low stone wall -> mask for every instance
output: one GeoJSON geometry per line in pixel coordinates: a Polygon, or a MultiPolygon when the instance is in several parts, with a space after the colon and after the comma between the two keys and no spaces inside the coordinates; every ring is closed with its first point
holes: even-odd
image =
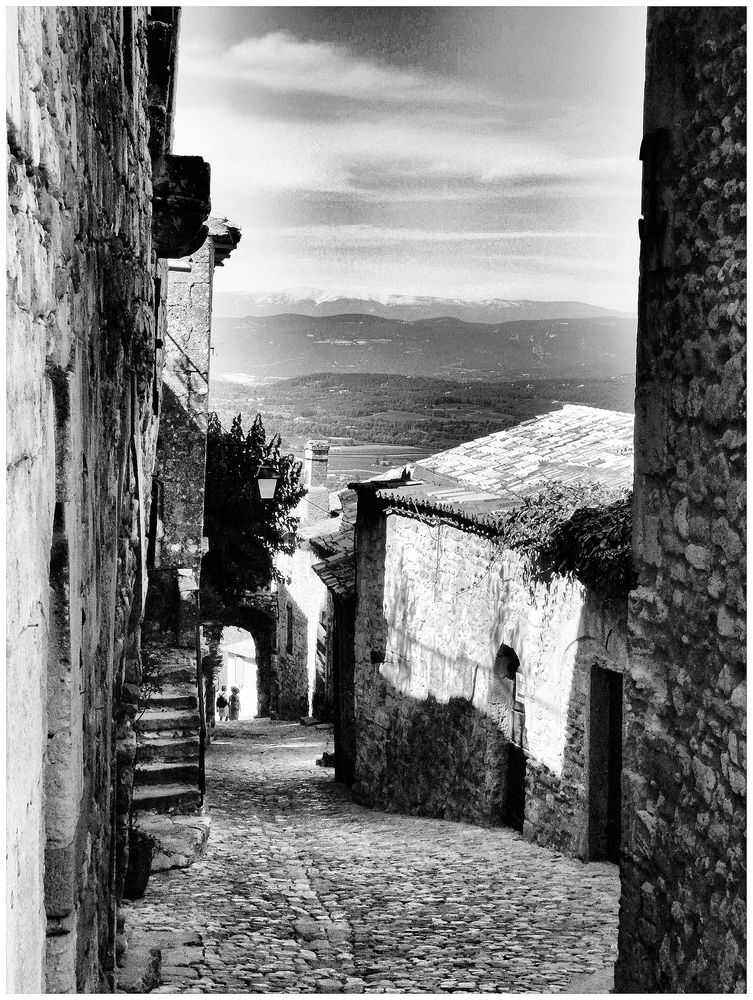
{"type": "Polygon", "coordinates": [[[589,858],[589,724],[591,674],[595,665],[620,673],[625,665],[624,615],[602,604],[579,585],[559,579],[549,589],[526,582],[523,562],[516,554],[498,549],[491,541],[448,524],[433,524],[383,511],[363,497],[359,500],[354,694],[357,751],[354,792],[362,802],[406,811],[482,823],[502,823],[509,805],[508,764],[511,743],[522,744],[526,758],[524,825],[526,836],[580,857],[589,858]],[[515,691],[500,648],[514,651],[520,663],[515,691]],[[524,705],[524,730],[516,732],[521,715],[513,706],[524,705]]]}

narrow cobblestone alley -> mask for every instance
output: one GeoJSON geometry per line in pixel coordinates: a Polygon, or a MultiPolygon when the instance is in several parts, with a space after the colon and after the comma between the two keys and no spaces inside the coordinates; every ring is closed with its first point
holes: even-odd
{"type": "Polygon", "coordinates": [[[330,731],[264,720],[222,726],[207,757],[207,787],[213,827],[205,856],[190,868],[151,877],[145,898],[127,907],[126,919],[133,950],[160,947],[162,956],[157,992],[558,992],[566,990],[572,976],[600,970],[615,959],[619,876],[614,865],[575,862],[530,844],[514,831],[370,811],[352,803],[348,790],[334,783],[331,770],[316,766],[330,731]]]}

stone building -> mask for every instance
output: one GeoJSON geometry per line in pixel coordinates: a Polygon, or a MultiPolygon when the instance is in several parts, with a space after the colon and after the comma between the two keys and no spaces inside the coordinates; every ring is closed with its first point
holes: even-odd
{"type": "Polygon", "coordinates": [[[209,205],[209,167],[202,159],[171,154],[179,12],[177,8],[18,7],[8,9],[7,84],[7,590],[7,781],[6,956],[8,992],[109,990],[113,985],[118,904],[127,865],[135,718],[141,669],[140,634],[147,580],[147,529],[165,339],[167,258],[189,255],[204,243],[209,205]]]}
{"type": "Polygon", "coordinates": [[[207,840],[208,822],[201,809],[204,791],[203,757],[206,738],[200,631],[199,583],[203,552],[204,486],[206,460],[213,279],[215,267],[222,267],[240,239],[240,230],[226,219],[209,218],[209,235],[192,255],[168,263],[167,308],[159,428],[153,476],[147,542],[149,584],[143,632],[143,660],[150,689],[142,704],[137,724],[133,825],[153,846],[152,871],[188,863],[207,840]]]}
{"type": "Polygon", "coordinates": [[[746,114],[746,17],[744,8],[649,8],[645,98],[636,418],[634,551],[640,581],[630,600],[630,668],[626,678],[625,799],[619,958],[616,969],[616,989],[629,992],[745,992],[745,842],[746,784],[745,562],[746,114]]]}
{"type": "Polygon", "coordinates": [[[626,606],[563,576],[546,585],[530,578],[525,557],[501,545],[495,536],[500,519],[554,483],[596,484],[623,494],[632,481],[632,416],[580,406],[566,406],[561,410],[428,458],[403,478],[352,484],[358,494],[354,666],[354,707],[356,739],[354,794],[367,804],[482,824],[506,822],[523,830],[527,837],[583,859],[617,858],[620,830],[620,779],[622,680],[626,666],[626,606]]]}
{"type": "Polygon", "coordinates": [[[352,536],[355,513],[355,495],[349,491],[330,493],[327,485],[329,444],[325,441],[310,441],[306,444],[303,467],[303,480],[307,493],[295,512],[301,519],[296,550],[292,555],[278,554],[275,565],[283,578],[276,586],[278,609],[277,620],[276,711],[280,718],[295,719],[312,716],[321,721],[332,721],[334,714],[334,598],[315,570],[315,564],[339,550],[342,533],[352,536]]]}

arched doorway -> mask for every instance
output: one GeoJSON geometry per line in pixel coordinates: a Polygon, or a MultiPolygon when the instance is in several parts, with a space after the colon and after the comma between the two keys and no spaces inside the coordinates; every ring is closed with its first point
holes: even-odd
{"type": "Polygon", "coordinates": [[[257,673],[256,647],[252,634],[242,628],[231,626],[224,629],[219,649],[222,659],[217,685],[219,690],[224,686],[228,695],[237,687],[240,703],[238,718],[241,720],[254,718],[258,713],[257,673]]]}
{"type": "Polygon", "coordinates": [[[525,694],[525,679],[518,656],[513,648],[503,643],[499,647],[495,660],[494,672],[497,683],[505,693],[505,704],[509,737],[505,799],[503,814],[503,822],[522,832],[525,818],[526,782],[525,694]]]}

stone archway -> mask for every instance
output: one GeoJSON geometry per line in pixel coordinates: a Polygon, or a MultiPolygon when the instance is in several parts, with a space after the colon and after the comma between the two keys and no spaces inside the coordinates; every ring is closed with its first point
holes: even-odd
{"type": "Polygon", "coordinates": [[[214,729],[217,682],[222,666],[222,655],[219,649],[224,629],[231,627],[242,629],[250,635],[255,645],[257,689],[256,694],[257,714],[263,717],[275,712],[278,689],[276,682],[277,603],[274,595],[268,591],[247,595],[236,607],[232,615],[226,617],[221,623],[204,622],[204,631],[208,652],[203,656],[202,666],[208,735],[210,739],[214,729]]]}

